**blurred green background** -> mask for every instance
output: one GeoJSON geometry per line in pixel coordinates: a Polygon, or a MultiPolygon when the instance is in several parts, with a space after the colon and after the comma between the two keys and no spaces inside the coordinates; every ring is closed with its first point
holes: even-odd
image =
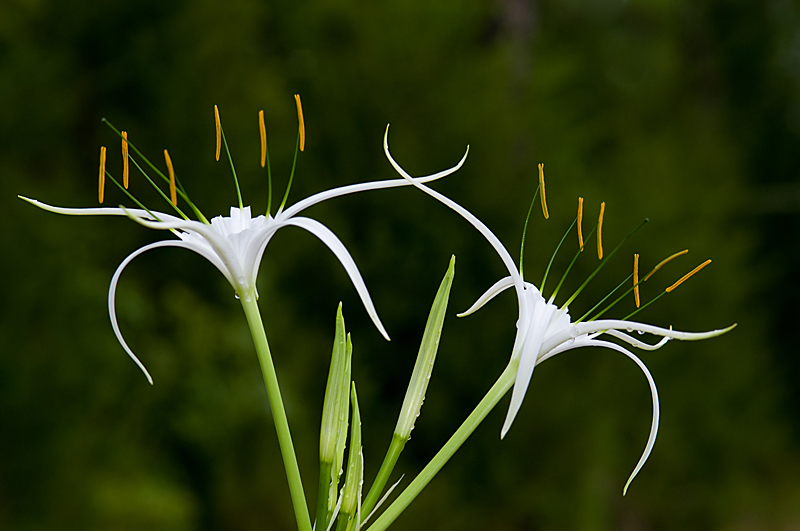
{"type": "MultiPolygon", "coordinates": [[[[108,1],[4,0],[0,5],[0,183],[3,218],[0,320],[0,528],[11,530],[242,530],[294,528],[290,502],[257,361],[243,314],[223,276],[200,257],[174,248],[147,253],[130,264],[118,288],[121,330],[156,379],[152,388],[118,345],[108,322],[106,299],[110,275],[128,252],[164,236],[119,218],[69,218],[43,212],[15,198],[18,193],[62,206],[95,206],[98,146],[109,145],[109,170],[120,175],[119,141],[99,120],[105,116],[157,163],[168,147],[180,178],[207,216],[223,214],[237,201],[228,167],[214,161],[213,105],[218,103],[246,200],[258,212],[266,205],[266,177],[259,165],[257,111],[266,111],[277,193],[284,191],[297,131],[293,93],[303,97],[307,137],[289,202],[337,185],[397,177],[381,152],[387,122],[395,158],[416,176],[455,165],[469,143],[469,159],[460,171],[435,185],[486,221],[515,256],[540,161],[546,164],[550,220],[535,210],[528,233],[525,274],[537,283],[557,242],[574,217],[578,194],[586,198],[586,229],[606,201],[605,241],[608,250],[646,216],[651,219],[570,307],[578,317],[630,272],[633,252],[640,253],[643,269],[687,246],[691,253],[666,267],[641,289],[646,301],[709,256],[712,266],[639,315],[646,322],[695,332],[740,323],[730,335],[700,343],[672,342],[659,352],[643,353],[662,394],[662,422],[654,452],[624,499],[620,492],[646,441],[651,409],[646,381],[631,362],[609,350],[573,350],[537,368],[523,408],[506,440],[498,441],[506,399],[393,528],[451,530],[527,530],[800,529],[800,358],[795,344],[800,196],[800,8],[792,0],[499,0],[427,2],[388,1],[108,1]]],[[[355,258],[393,342],[385,343],[370,323],[343,269],[320,241],[300,230],[281,230],[266,251],[259,278],[260,299],[309,496],[315,496],[317,433],[337,303],[341,300],[354,343],[354,370],[362,411],[368,485],[387,447],[433,296],[453,252],[458,259],[450,309],[425,407],[395,475],[419,471],[489,388],[510,356],[518,309],[510,291],[470,318],[454,317],[505,272],[494,251],[462,219],[418,191],[403,189],[340,198],[307,211],[336,232],[355,258]]],[[[566,281],[565,295],[580,284],[598,263],[587,251],[566,281]]],[[[161,200],[135,176],[130,189],[147,205],[161,210],[161,200]]],[[[553,266],[562,273],[577,245],[572,235],[553,266]]],[[[110,184],[106,204],[127,202],[110,184]]],[[[614,314],[625,316],[634,305],[627,297],[614,314]]]]}

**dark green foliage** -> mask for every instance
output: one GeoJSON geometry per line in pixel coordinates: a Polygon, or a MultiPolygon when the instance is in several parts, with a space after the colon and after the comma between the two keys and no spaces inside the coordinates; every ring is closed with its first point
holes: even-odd
{"type": "MultiPolygon", "coordinates": [[[[369,2],[321,1],[82,2],[9,0],[0,4],[0,194],[3,221],[0,296],[0,528],[11,530],[208,530],[293,529],[290,501],[258,365],[240,307],[222,276],[203,259],[179,250],[158,250],[135,260],[122,277],[117,303],[123,332],[156,380],[151,388],[115,340],[105,310],[108,281],[126,254],[161,236],[124,219],[70,218],[45,213],[15,198],[18,193],[63,206],[95,206],[98,146],[109,146],[108,170],[120,177],[119,140],[99,120],[106,116],[158,165],[167,147],[181,181],[207,217],[226,213],[237,198],[227,162],[214,163],[213,104],[218,104],[246,203],[259,213],[266,208],[266,172],[260,168],[257,111],[265,109],[276,197],[288,179],[296,137],[294,93],[302,94],[307,136],[288,203],[335,185],[395,177],[380,148],[387,121],[394,157],[416,176],[454,165],[470,143],[470,157],[461,171],[434,185],[484,219],[510,249],[517,249],[539,162],[546,162],[548,222],[534,210],[526,242],[525,277],[539,280],[552,251],[576,213],[578,194],[586,199],[585,233],[606,201],[604,240],[609,250],[646,216],[651,218],[570,307],[579,317],[631,271],[633,252],[640,253],[643,270],[686,246],[691,250],[641,287],[645,302],[709,256],[715,263],[639,316],[645,322],[694,332],[741,323],[730,335],[700,343],[672,342],[661,351],[643,354],[662,393],[662,424],[653,454],[623,499],[621,490],[646,441],[650,410],[646,383],[633,364],[604,350],[570,352],[537,368],[521,413],[503,443],[498,441],[505,400],[394,527],[399,530],[787,529],[799,525],[800,365],[796,347],[800,142],[799,13],[792,1],[619,1],[369,2]]],[[[313,501],[319,427],[335,307],[343,299],[354,346],[353,375],[359,386],[367,486],[374,476],[400,406],[442,263],[455,253],[460,263],[449,304],[453,313],[466,309],[504,270],[492,249],[462,219],[416,190],[402,189],[341,198],[308,211],[340,236],[361,269],[392,342],[387,344],[373,328],[341,266],[321,243],[303,231],[282,230],[267,249],[259,278],[260,301],[309,498],[313,501]]],[[[396,471],[413,473],[423,466],[500,374],[511,352],[517,308],[510,292],[467,319],[448,318],[424,409],[396,471]]],[[[596,266],[592,239],[561,290],[563,302],[596,266]]],[[[152,208],[162,209],[160,199],[132,172],[132,193],[152,208]]],[[[569,237],[550,274],[560,277],[578,243],[569,237]]],[[[632,311],[632,296],[613,311],[615,318],[632,311]]],[[[106,204],[126,201],[109,185],[106,204]]]]}

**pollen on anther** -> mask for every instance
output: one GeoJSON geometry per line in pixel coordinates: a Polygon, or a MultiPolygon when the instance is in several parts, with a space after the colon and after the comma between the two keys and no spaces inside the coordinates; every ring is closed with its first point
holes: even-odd
{"type": "Polygon", "coordinates": [[[300,151],[304,151],[305,139],[305,131],[304,120],[300,96],[299,94],[295,94],[294,97],[296,102],[298,117],[299,125],[300,147],[300,151]]]}
{"type": "Polygon", "coordinates": [[[221,125],[219,113],[217,105],[215,105],[214,108],[215,117],[216,137],[216,160],[219,161],[221,148],[221,125]]]}
{"type": "Polygon", "coordinates": [[[101,146],[100,151],[99,181],[98,182],[98,195],[99,203],[103,204],[104,198],[105,178],[106,146],[101,146]]]}
{"type": "Polygon", "coordinates": [[[177,206],[177,198],[175,178],[174,170],[172,162],[167,150],[164,150],[164,155],[168,171],[170,183],[170,198],[173,206],[177,206]]]}
{"type": "Polygon", "coordinates": [[[583,198],[579,196],[578,201],[578,205],[577,226],[579,242],[580,252],[582,252],[584,248],[584,244],[582,232],[583,203],[583,198]]]}
{"type": "Polygon", "coordinates": [[[265,167],[266,159],[267,148],[266,139],[266,130],[264,118],[264,112],[262,109],[259,113],[259,128],[260,134],[261,156],[261,168],[265,167]]]}
{"type": "Polygon", "coordinates": [[[667,263],[681,255],[688,253],[688,249],[675,253],[663,260],[653,268],[653,270],[648,273],[642,281],[642,282],[646,281],[657,271],[663,266],[667,263]]]}
{"type": "Polygon", "coordinates": [[[639,282],[638,275],[638,270],[639,254],[634,254],[633,285],[634,283],[634,295],[636,307],[639,308],[640,306],[639,282]]]}
{"type": "Polygon", "coordinates": [[[127,138],[129,137],[126,131],[121,131],[122,139],[122,147],[123,169],[123,185],[126,190],[129,186],[129,163],[128,156],[129,150],[127,138]]]}
{"type": "Polygon", "coordinates": [[[601,202],[600,208],[600,212],[598,221],[597,242],[598,259],[603,259],[602,236],[602,229],[603,221],[605,206],[605,202],[601,202]]]}
{"type": "Polygon", "coordinates": [[[543,168],[545,164],[541,163],[538,165],[539,175],[539,180],[541,191],[541,203],[542,207],[543,215],[545,219],[549,219],[549,215],[546,202],[544,174],[543,168]]]}
{"type": "Polygon", "coordinates": [[[680,279],[672,285],[664,290],[668,293],[675,289],[689,278],[698,272],[703,268],[709,264],[713,260],[709,259],[704,262],[685,275],[680,279]]]}

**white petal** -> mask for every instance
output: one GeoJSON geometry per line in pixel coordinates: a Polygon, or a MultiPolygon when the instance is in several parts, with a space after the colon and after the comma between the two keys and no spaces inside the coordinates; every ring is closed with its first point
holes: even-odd
{"type": "Polygon", "coordinates": [[[336,256],[345,269],[358,293],[370,317],[382,335],[388,340],[390,339],[378,316],[364,281],[353,259],[343,244],[334,233],[321,223],[313,219],[301,217],[294,217],[283,222],[288,225],[294,225],[310,232],[319,238],[336,256]]]}
{"type": "MultiPolygon", "coordinates": [[[[282,214],[282,218],[291,217],[297,214],[301,211],[313,205],[331,198],[354,193],[365,191],[404,186],[408,186],[411,184],[405,179],[392,179],[344,186],[321,192],[300,201],[287,209],[282,214]]],[[[469,148],[467,150],[458,164],[446,170],[427,176],[415,178],[419,182],[430,182],[442,178],[451,174],[460,169],[467,157],[469,148]]]]}
{"type": "Polygon", "coordinates": [[[505,437],[513,422],[522,404],[541,350],[542,342],[549,328],[558,309],[553,305],[545,303],[538,291],[534,294],[542,303],[532,303],[529,309],[532,313],[528,319],[527,323],[523,322],[519,323],[518,336],[522,336],[522,348],[519,365],[508,411],[501,432],[501,439],[505,437]]]}
{"type": "Polygon", "coordinates": [[[607,334],[620,339],[640,349],[650,351],[659,349],[667,343],[671,338],[667,337],[663,337],[659,342],[653,345],[651,344],[645,343],[635,338],[616,330],[611,329],[604,332],[607,334]]]}
{"type": "Polygon", "coordinates": [[[137,209],[126,209],[115,207],[77,208],[70,208],[53,206],[33,199],[18,195],[19,198],[34,205],[44,210],[60,214],[69,215],[109,215],[126,216],[130,213],[145,219],[152,219],[156,216],[163,221],[178,221],[179,218],[161,212],[151,211],[152,214],[145,210],[137,209]]]}
{"type": "Polygon", "coordinates": [[[622,346],[610,342],[597,340],[585,341],[576,340],[575,342],[569,342],[559,346],[541,358],[540,362],[550,358],[557,354],[580,347],[595,346],[612,349],[617,351],[625,355],[636,363],[647,378],[651,393],[653,410],[650,433],[643,453],[623,489],[623,495],[625,495],[630,484],[634,478],[638,473],[648,458],[653,448],[657,435],[660,413],[659,400],[656,385],[651,374],[645,364],[634,354],[622,346]]]}
{"type": "Polygon", "coordinates": [[[456,202],[423,184],[416,178],[410,176],[391,156],[388,146],[388,126],[384,140],[384,150],[388,160],[397,172],[411,184],[438,200],[462,216],[484,236],[500,256],[513,279],[520,303],[522,306],[524,284],[513,259],[498,238],[486,225],[470,212],[456,202]]]}
{"type": "MultiPolygon", "coordinates": [[[[178,220],[167,222],[150,221],[134,214],[132,210],[124,209],[131,219],[146,227],[161,230],[178,229],[188,232],[197,234],[206,240],[228,272],[226,276],[237,291],[241,289],[245,290],[255,285],[255,279],[247,278],[235,252],[227,240],[210,226],[197,221],[187,220],[178,220]]],[[[190,246],[186,247],[199,252],[196,248],[190,246]]]]}
{"type": "Polygon", "coordinates": [[[548,337],[543,344],[543,351],[549,351],[573,337],[598,332],[603,332],[609,330],[615,330],[640,331],[674,339],[694,341],[712,338],[723,334],[735,328],[736,324],[729,327],[700,333],[682,332],[637,322],[618,320],[598,320],[575,324],[548,337]]]}
{"type": "Polygon", "coordinates": [[[514,285],[514,281],[512,277],[508,276],[498,281],[492,286],[482,295],[479,298],[469,309],[464,312],[457,314],[458,317],[464,317],[473,313],[482,307],[497,295],[503,291],[514,285]]]}
{"type": "Polygon", "coordinates": [[[186,247],[183,242],[176,240],[167,240],[152,243],[138,249],[126,257],[119,265],[113,276],[109,287],[108,304],[109,314],[113,330],[120,344],[130,357],[143,372],[151,385],[154,383],[149,373],[141,362],[135,355],[125,341],[122,335],[117,321],[115,305],[116,288],[121,274],[128,263],[141,254],[149,250],[160,247],[174,246],[179,247],[186,247]]]}

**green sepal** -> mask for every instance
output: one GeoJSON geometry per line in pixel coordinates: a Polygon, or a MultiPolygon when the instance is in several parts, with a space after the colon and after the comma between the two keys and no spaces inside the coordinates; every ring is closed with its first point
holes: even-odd
{"type": "Polygon", "coordinates": [[[342,393],[339,401],[340,407],[338,419],[339,419],[334,462],[330,472],[330,491],[328,501],[328,510],[330,515],[336,505],[339,481],[341,476],[347,437],[349,409],[349,391],[351,380],[352,344],[350,335],[348,332],[346,343],[346,358],[345,373],[341,390],[342,393]]]}
{"type": "Polygon", "coordinates": [[[452,256],[448,269],[441,283],[431,308],[416,361],[394,433],[407,441],[422,407],[438,349],[440,338],[449,299],[450,290],[454,276],[455,256],[452,256]]]}
{"type": "Polygon", "coordinates": [[[350,385],[349,360],[352,348],[348,348],[349,341],[345,331],[345,325],[342,312],[342,304],[340,303],[337,310],[334,342],[332,351],[330,367],[324,400],[320,434],[320,471],[317,510],[317,528],[326,529],[329,521],[330,512],[335,504],[338,485],[338,477],[344,448],[344,441],[340,442],[342,432],[346,436],[348,408],[349,407],[348,394],[350,385]],[[337,480],[333,485],[332,477],[337,480]]]}
{"type": "Polygon", "coordinates": [[[353,520],[357,517],[361,499],[361,493],[363,481],[363,461],[360,414],[358,405],[355,382],[351,382],[351,397],[352,417],[350,437],[350,445],[348,457],[348,468],[345,482],[342,492],[342,498],[337,529],[346,529],[354,524],[353,520]]]}
{"type": "Polygon", "coordinates": [[[448,269],[441,283],[432,305],[413,372],[390,445],[375,479],[364,500],[362,508],[366,518],[378,502],[396,463],[408,440],[415,421],[419,414],[430,377],[437,352],[455,269],[455,256],[451,257],[448,269]]]}

